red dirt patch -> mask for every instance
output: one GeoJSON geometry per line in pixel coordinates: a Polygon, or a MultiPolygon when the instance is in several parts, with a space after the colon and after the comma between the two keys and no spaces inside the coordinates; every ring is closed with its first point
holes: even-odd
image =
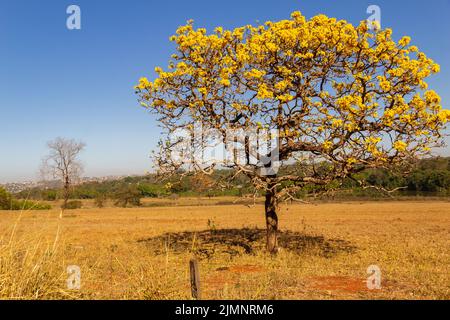
{"type": "Polygon", "coordinates": [[[356,292],[364,292],[371,291],[367,288],[366,279],[362,279],[349,277],[339,276],[324,276],[322,277],[317,277],[311,278],[312,285],[311,286],[315,289],[331,291],[356,292]]]}

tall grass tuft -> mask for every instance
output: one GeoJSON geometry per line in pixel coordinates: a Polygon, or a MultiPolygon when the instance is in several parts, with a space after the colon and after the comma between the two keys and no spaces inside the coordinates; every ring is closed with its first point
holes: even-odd
{"type": "Polygon", "coordinates": [[[62,252],[60,252],[59,239],[59,223],[53,239],[47,237],[43,237],[39,232],[33,234],[25,233],[19,235],[18,230],[23,211],[21,211],[18,218],[11,231],[0,237],[0,299],[64,299],[76,298],[76,296],[66,288],[66,282],[67,275],[63,265],[62,252]]]}

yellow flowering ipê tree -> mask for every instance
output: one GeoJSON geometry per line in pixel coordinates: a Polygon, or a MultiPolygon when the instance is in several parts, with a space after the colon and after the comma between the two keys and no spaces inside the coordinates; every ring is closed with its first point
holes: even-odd
{"type": "MultiPolygon", "coordinates": [[[[160,121],[168,136],[180,128],[192,128],[197,123],[215,129],[224,141],[228,139],[226,128],[231,127],[250,131],[254,128],[276,130],[278,160],[282,163],[298,161],[299,165],[269,175],[261,174],[261,164],[242,163],[234,162],[223,165],[249,177],[257,188],[265,191],[266,199],[267,249],[273,253],[277,251],[278,219],[276,209],[280,199],[292,198],[294,193],[307,185],[328,186],[370,168],[392,168],[429,153],[431,148],[442,145],[442,131],[450,117],[450,111],[442,109],[440,96],[428,87],[426,77],[439,72],[439,65],[411,44],[409,36],[394,42],[391,29],[371,31],[365,20],[356,27],[345,21],[320,15],[307,20],[300,12],[294,12],[289,19],[256,26],[249,25],[231,30],[217,28],[209,35],[205,29],[195,29],[191,20],[170,38],[177,46],[166,70],[156,68],[157,77],[152,82],[142,77],[136,87],[141,104],[159,116],[160,121]]],[[[176,142],[163,141],[155,162],[164,172],[178,170],[183,163],[173,164],[170,155],[176,142]]],[[[188,171],[210,173],[204,166],[191,166],[188,171]]],[[[250,149],[245,139],[246,153],[250,149]]]]}

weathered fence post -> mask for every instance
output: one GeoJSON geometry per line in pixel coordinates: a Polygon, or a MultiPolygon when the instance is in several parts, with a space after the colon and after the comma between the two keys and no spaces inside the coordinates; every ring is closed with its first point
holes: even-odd
{"type": "Polygon", "coordinates": [[[201,299],[200,281],[200,277],[199,272],[198,263],[196,259],[191,259],[189,263],[190,269],[190,274],[191,288],[192,298],[197,300],[201,299]]]}

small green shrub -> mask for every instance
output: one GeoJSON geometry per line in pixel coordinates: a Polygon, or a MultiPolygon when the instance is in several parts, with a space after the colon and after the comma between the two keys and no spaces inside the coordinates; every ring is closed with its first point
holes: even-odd
{"type": "Polygon", "coordinates": [[[96,207],[101,208],[103,208],[106,200],[106,196],[104,194],[101,194],[97,195],[97,196],[94,201],[96,207]]]}
{"type": "Polygon", "coordinates": [[[134,186],[131,185],[119,190],[114,194],[114,198],[116,199],[115,204],[115,205],[120,207],[137,206],[141,206],[141,199],[142,195],[140,191],[134,186]]]}
{"type": "Polygon", "coordinates": [[[0,187],[0,210],[8,210],[11,208],[12,204],[12,198],[10,193],[5,190],[5,189],[0,187]]]}
{"type": "Polygon", "coordinates": [[[52,206],[48,204],[44,204],[27,200],[12,200],[11,210],[49,210],[53,207],[52,206]]]}
{"type": "Polygon", "coordinates": [[[63,209],[78,209],[82,208],[82,202],[78,200],[73,200],[75,201],[68,201],[67,204],[62,206],[63,209]]]}
{"type": "Polygon", "coordinates": [[[5,190],[4,188],[0,188],[0,210],[48,210],[52,208],[49,204],[43,204],[32,201],[26,200],[18,200],[13,198],[10,193],[5,190]]]}
{"type": "Polygon", "coordinates": [[[46,191],[42,191],[42,199],[48,201],[54,201],[58,199],[58,195],[57,191],[53,190],[44,190],[46,191]]]}

